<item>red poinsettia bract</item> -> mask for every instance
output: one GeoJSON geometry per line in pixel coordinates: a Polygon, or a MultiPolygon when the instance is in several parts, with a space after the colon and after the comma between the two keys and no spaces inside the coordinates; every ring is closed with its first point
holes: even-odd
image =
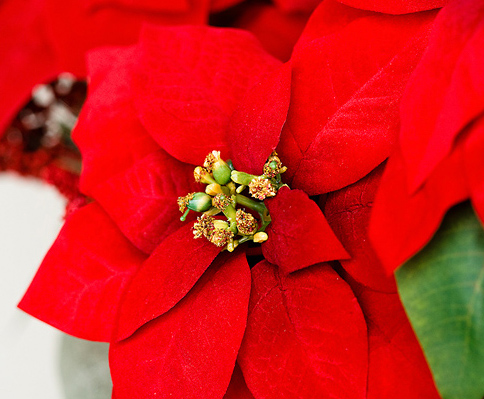
{"type": "MultiPolygon", "coordinates": [[[[343,188],[363,178],[387,157],[398,127],[397,107],[405,82],[424,48],[433,13],[394,17],[354,9],[332,2],[324,2],[315,13],[286,65],[269,56],[250,34],[237,30],[200,27],[146,28],[137,47],[104,49],[91,54],[89,95],[74,134],[85,159],[81,187],[95,201],[70,216],[19,307],[75,336],[111,342],[110,360],[116,398],[178,397],[217,398],[227,397],[284,398],[304,397],[377,398],[389,392],[389,385],[377,383],[381,377],[402,386],[416,373],[422,377],[401,394],[437,396],[419,347],[398,302],[392,281],[380,276],[375,283],[386,286],[384,303],[360,269],[376,267],[353,246],[350,233],[355,222],[337,232],[344,245],[336,238],[319,207],[307,197],[343,188]],[[250,269],[243,247],[231,254],[222,252],[206,240],[194,240],[190,224],[181,224],[175,198],[198,188],[191,180],[192,170],[213,149],[220,150],[225,158],[231,157],[237,169],[260,174],[265,160],[276,147],[288,168],[290,188],[283,188],[267,205],[273,221],[268,229],[269,240],[261,246],[265,259],[250,269]],[[360,271],[343,280],[329,262],[348,258],[347,272],[360,271]],[[405,364],[405,373],[400,375],[395,354],[408,351],[415,369],[405,364]],[[389,309],[400,314],[394,325],[386,326],[389,309]]],[[[333,205],[331,215],[347,212],[347,205],[335,196],[323,207],[333,205]]]]}
{"type": "Polygon", "coordinates": [[[401,107],[401,129],[398,148],[390,159],[378,194],[371,227],[373,241],[389,273],[393,271],[428,242],[438,227],[447,210],[457,203],[470,198],[481,220],[484,220],[484,180],[482,175],[484,146],[484,121],[483,117],[484,83],[481,71],[484,64],[484,8],[481,3],[470,1],[453,1],[443,9],[436,19],[428,49],[409,81],[401,107]]]}
{"type": "Polygon", "coordinates": [[[85,56],[87,51],[97,47],[111,45],[127,45],[136,43],[142,23],[149,22],[163,25],[206,24],[210,11],[219,11],[238,2],[237,0],[181,0],[161,1],[147,0],[134,2],[129,0],[91,0],[87,1],[77,0],[68,1],[52,0],[7,0],[0,3],[0,52],[2,57],[0,87],[2,94],[0,101],[0,134],[2,134],[15,115],[30,98],[32,89],[35,85],[52,81],[62,72],[69,72],[79,77],[86,77],[86,65],[85,56]]]}
{"type": "Polygon", "coordinates": [[[396,0],[392,1],[380,0],[338,0],[342,3],[357,8],[391,14],[403,14],[412,13],[440,8],[444,6],[449,0],[396,0]]]}

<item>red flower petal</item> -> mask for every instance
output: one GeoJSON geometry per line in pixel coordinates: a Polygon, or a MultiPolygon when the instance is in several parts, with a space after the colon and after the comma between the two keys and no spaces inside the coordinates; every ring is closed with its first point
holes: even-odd
{"type": "Polygon", "coordinates": [[[265,258],[270,262],[279,266],[286,274],[320,262],[349,258],[348,254],[336,237],[318,206],[301,190],[293,190],[283,187],[279,191],[276,197],[266,202],[272,221],[268,228],[269,239],[261,246],[265,258]]]}
{"type": "Polygon", "coordinates": [[[345,260],[340,260],[342,267],[357,281],[375,290],[387,292],[397,292],[393,277],[387,276],[369,240],[368,233],[369,221],[375,195],[379,185],[383,171],[383,164],[367,176],[352,185],[332,193],[328,194],[324,209],[324,213],[330,226],[352,258],[345,260]]]}
{"type": "Polygon", "coordinates": [[[475,209],[481,221],[484,223],[484,178],[483,174],[484,168],[484,117],[481,117],[472,127],[472,131],[465,143],[465,170],[473,206],[475,209]]]}
{"type": "Polygon", "coordinates": [[[369,361],[368,394],[367,399],[374,399],[387,398],[398,399],[419,398],[434,399],[441,398],[438,394],[430,371],[421,348],[403,309],[397,293],[385,293],[377,292],[357,284],[352,284],[359,303],[365,315],[368,327],[369,337],[369,361]]]}
{"type": "Polygon", "coordinates": [[[129,45],[137,42],[142,24],[146,22],[157,23],[163,25],[202,24],[206,22],[208,11],[208,0],[202,0],[190,1],[190,8],[186,11],[182,12],[180,7],[184,7],[185,0],[168,1],[156,1],[144,0],[140,2],[128,0],[98,1],[72,0],[68,1],[58,0],[47,0],[49,11],[48,15],[49,19],[48,23],[55,41],[56,48],[61,56],[63,69],[79,75],[85,75],[85,54],[88,50],[102,46],[119,45],[129,45]],[[176,7],[179,11],[175,12],[166,9],[169,2],[171,8],[176,7]],[[158,9],[155,13],[153,9],[158,9]]]}
{"type": "Polygon", "coordinates": [[[86,2],[93,10],[105,7],[109,7],[130,8],[132,12],[135,11],[140,11],[144,10],[149,11],[173,13],[188,12],[191,6],[189,0],[87,0],[86,2]]]}
{"type": "Polygon", "coordinates": [[[461,145],[455,149],[453,153],[436,168],[425,185],[414,194],[410,195],[408,189],[404,162],[400,152],[394,153],[388,162],[375,202],[372,213],[369,230],[371,239],[382,262],[389,274],[414,254],[428,242],[438,227],[447,210],[452,206],[466,199],[469,195],[464,171],[464,156],[461,145]]]}
{"type": "Polygon", "coordinates": [[[321,6],[322,12],[316,11],[306,31],[313,41],[308,41],[304,33],[291,58],[293,66],[291,100],[287,121],[282,132],[278,151],[288,168],[285,178],[290,180],[292,187],[302,189],[310,195],[319,194],[341,188],[360,179],[387,158],[393,146],[399,127],[399,104],[406,82],[425,48],[427,34],[435,13],[421,13],[397,17],[375,14],[354,19],[355,9],[348,16],[336,14],[343,21],[351,20],[344,28],[334,31],[335,26],[344,25],[334,21],[335,16],[326,14],[326,6],[321,6]],[[323,25],[330,21],[328,29],[331,34],[317,38],[313,36],[315,31],[325,31],[321,27],[313,28],[314,23],[323,25]]]}
{"type": "Polygon", "coordinates": [[[274,3],[285,12],[312,12],[318,5],[322,0],[274,0],[274,3]]]}
{"type": "Polygon", "coordinates": [[[177,196],[199,190],[192,177],[192,168],[176,160],[167,154],[154,142],[141,125],[132,106],[129,69],[137,57],[133,49],[108,49],[94,52],[90,54],[89,64],[92,76],[89,97],[81,113],[74,135],[83,155],[84,168],[81,183],[82,189],[99,202],[129,239],[139,248],[149,254],[163,239],[181,226],[176,201],[177,196]]]}
{"type": "Polygon", "coordinates": [[[160,150],[147,156],[143,159],[138,161],[129,169],[113,177],[92,191],[93,195],[110,215],[127,237],[140,249],[147,253],[151,253],[164,239],[183,225],[180,219],[181,214],[177,205],[177,198],[190,192],[200,191],[200,187],[193,179],[193,166],[181,163],[160,149],[160,150]]]}
{"type": "Polygon", "coordinates": [[[325,0],[320,3],[317,8],[312,14],[303,32],[296,45],[297,47],[302,48],[316,39],[336,34],[344,29],[353,21],[373,15],[373,13],[345,6],[335,0],[325,0]]]}
{"type": "Polygon", "coordinates": [[[118,327],[114,337],[117,341],[128,337],[144,324],[162,315],[168,311],[185,296],[212,262],[221,250],[206,239],[193,239],[192,225],[185,225],[162,242],[158,248],[151,255],[131,281],[122,300],[123,311],[119,313],[118,327]]]}
{"type": "Polygon", "coordinates": [[[250,392],[246,384],[241,370],[238,364],[236,364],[229,386],[225,395],[223,399],[254,399],[254,396],[250,392]]]}
{"type": "Polygon", "coordinates": [[[477,116],[484,112],[484,80],[482,72],[484,68],[484,58],[482,50],[484,46],[484,3],[470,0],[452,2],[442,10],[435,22],[428,48],[408,84],[401,108],[402,122],[400,141],[407,171],[407,177],[410,191],[414,192],[426,180],[442,159],[448,155],[455,144],[455,139],[466,126],[477,116]]]}
{"type": "Polygon", "coordinates": [[[391,14],[403,14],[412,13],[439,8],[444,6],[449,1],[445,0],[394,0],[390,1],[386,0],[337,0],[342,3],[357,8],[391,14]]]}
{"type": "Polygon", "coordinates": [[[39,83],[43,83],[54,78],[60,71],[55,52],[54,52],[46,23],[44,1],[40,0],[33,0],[20,2],[13,0],[0,1],[0,45],[2,60],[0,67],[0,93],[0,137],[19,110],[30,100],[32,87],[39,83]]]}
{"type": "Polygon", "coordinates": [[[135,163],[146,156],[159,150],[159,146],[152,139],[140,123],[132,104],[131,83],[129,69],[136,61],[136,52],[134,48],[101,49],[90,54],[88,59],[91,82],[87,99],[80,114],[78,122],[73,132],[73,138],[82,152],[83,164],[83,172],[81,178],[81,190],[92,197],[94,189],[113,176],[117,175],[128,169],[135,163]]]}
{"type": "Polygon", "coordinates": [[[69,217],[55,242],[46,256],[29,289],[19,304],[21,309],[65,332],[81,338],[99,341],[109,341],[113,330],[115,314],[118,308],[119,299],[128,281],[144,260],[144,256],[128,242],[97,204],[90,204],[80,209],[69,217]]]}
{"type": "Polygon", "coordinates": [[[265,49],[271,54],[282,61],[287,61],[290,57],[293,49],[307,22],[309,15],[307,12],[288,13],[273,5],[253,2],[255,3],[248,3],[246,7],[242,9],[241,15],[235,22],[234,27],[247,30],[251,32],[258,38],[265,49]]]}
{"type": "Polygon", "coordinates": [[[176,29],[149,27],[143,31],[140,42],[142,58],[137,68],[137,76],[135,87],[135,103],[143,124],[158,143],[169,153],[181,161],[198,165],[211,150],[220,150],[224,158],[230,158],[228,139],[226,134],[229,118],[248,89],[258,81],[260,75],[278,66],[279,62],[266,53],[252,36],[245,32],[228,29],[218,29],[202,27],[181,27],[176,29]]]}
{"type": "Polygon", "coordinates": [[[230,121],[229,130],[229,142],[231,143],[234,166],[239,170],[258,175],[262,174],[263,165],[277,145],[286,118],[289,105],[291,73],[291,64],[285,64],[265,77],[261,81],[251,88],[234,113],[230,121]]]}
{"type": "Polygon", "coordinates": [[[334,397],[339,399],[356,398],[366,398],[368,356],[366,324],[358,304],[350,288],[328,265],[320,265],[286,276],[279,273],[276,267],[264,261],[252,269],[253,280],[246,333],[243,340],[238,359],[249,388],[257,399],[312,398],[334,397]]]}
{"type": "MultiPolygon", "coordinates": [[[[114,386],[118,399],[153,398],[182,398],[213,399],[222,398],[228,387],[246,324],[250,287],[250,272],[244,253],[226,254],[217,259],[186,297],[167,313],[145,325],[131,337],[111,346],[110,361],[114,386]]],[[[152,287],[158,289],[163,286],[152,287]]]]}

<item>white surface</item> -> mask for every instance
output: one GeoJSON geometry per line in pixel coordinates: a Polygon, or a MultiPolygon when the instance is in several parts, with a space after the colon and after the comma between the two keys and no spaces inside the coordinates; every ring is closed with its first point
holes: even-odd
{"type": "Polygon", "coordinates": [[[45,254],[57,235],[62,223],[65,205],[65,200],[54,188],[32,179],[24,179],[13,174],[1,173],[0,178],[0,399],[63,399],[59,369],[59,349],[61,333],[18,310],[16,306],[28,286],[45,254]]]}

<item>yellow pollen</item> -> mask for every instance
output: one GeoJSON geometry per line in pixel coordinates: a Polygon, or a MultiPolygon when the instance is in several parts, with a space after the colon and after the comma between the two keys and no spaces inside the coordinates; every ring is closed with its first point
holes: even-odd
{"type": "Polygon", "coordinates": [[[258,228],[256,220],[252,215],[240,209],[236,210],[236,220],[238,232],[242,235],[249,236],[256,232],[258,228]]]}
{"type": "Polygon", "coordinates": [[[186,209],[190,200],[193,199],[195,193],[190,193],[183,197],[178,197],[177,203],[178,203],[179,208],[180,212],[184,213],[186,209]]]}
{"type": "Polygon", "coordinates": [[[223,229],[215,229],[210,236],[209,240],[218,247],[222,247],[226,245],[233,237],[233,233],[229,230],[223,229]]]}
{"type": "Polygon", "coordinates": [[[203,167],[204,166],[208,172],[212,172],[214,163],[219,159],[220,159],[220,152],[218,151],[213,151],[207,155],[204,161],[203,167]]]}
{"type": "Polygon", "coordinates": [[[273,178],[273,177],[277,176],[282,168],[282,164],[280,160],[277,158],[269,158],[269,159],[264,166],[263,171],[264,175],[269,178],[273,178]]]}
{"type": "Polygon", "coordinates": [[[249,185],[249,191],[251,195],[255,198],[259,200],[263,200],[268,197],[276,196],[276,191],[269,180],[261,176],[258,176],[251,181],[249,185]]]}
{"type": "Polygon", "coordinates": [[[197,239],[202,237],[203,236],[208,239],[214,230],[214,218],[208,215],[204,214],[202,216],[197,218],[197,222],[194,223],[193,230],[194,238],[197,239]]]}
{"type": "Polygon", "coordinates": [[[227,196],[223,194],[217,194],[212,200],[212,205],[218,209],[222,210],[222,211],[226,209],[228,206],[232,204],[232,200],[227,196]]]}
{"type": "Polygon", "coordinates": [[[199,183],[200,183],[202,179],[205,174],[208,174],[208,171],[205,169],[199,166],[194,169],[194,177],[196,182],[199,183]]]}

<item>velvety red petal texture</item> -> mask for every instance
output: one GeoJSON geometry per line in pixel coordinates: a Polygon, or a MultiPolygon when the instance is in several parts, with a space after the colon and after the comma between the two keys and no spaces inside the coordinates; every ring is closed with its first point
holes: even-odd
{"type": "Polygon", "coordinates": [[[444,6],[449,0],[394,0],[390,1],[386,0],[338,0],[340,2],[353,7],[390,14],[401,14],[412,13],[439,8],[444,6]]]}
{"type": "Polygon", "coordinates": [[[87,0],[86,2],[93,10],[104,7],[111,7],[114,5],[121,8],[129,8],[133,11],[140,10],[144,10],[165,12],[169,13],[186,12],[190,10],[191,5],[189,0],[87,0]]]}
{"type": "Polygon", "coordinates": [[[129,336],[144,324],[167,312],[186,295],[212,262],[221,250],[206,239],[194,239],[191,225],[187,224],[171,235],[155,250],[130,282],[122,299],[122,310],[119,315],[118,326],[113,339],[121,340],[129,336]]]}
{"type": "Polygon", "coordinates": [[[281,9],[286,12],[311,12],[320,4],[322,0],[274,0],[274,3],[281,9]]]}
{"type": "Polygon", "coordinates": [[[252,174],[259,175],[263,173],[263,165],[276,147],[285,121],[289,105],[291,74],[291,65],[287,63],[266,76],[250,90],[235,111],[230,120],[228,135],[232,150],[234,165],[236,169],[252,174]]]}
{"type": "Polygon", "coordinates": [[[204,27],[182,27],[174,29],[151,26],[143,30],[140,41],[141,61],[137,66],[137,78],[134,86],[136,108],[143,124],[158,143],[169,153],[181,161],[198,165],[210,151],[215,149],[221,151],[224,158],[230,158],[230,150],[226,132],[230,117],[248,89],[256,83],[261,75],[276,68],[280,63],[264,51],[255,38],[247,32],[229,29],[219,29],[204,27]]]}
{"type": "Polygon", "coordinates": [[[91,80],[88,90],[88,95],[72,134],[75,142],[82,153],[83,167],[80,184],[82,192],[94,197],[93,191],[112,177],[122,173],[144,157],[159,150],[158,144],[153,140],[140,123],[137,117],[132,103],[131,80],[130,70],[137,61],[136,49],[132,47],[120,48],[107,48],[90,52],[88,59],[89,75],[91,80]]]}
{"type": "Polygon", "coordinates": [[[250,31],[258,38],[265,49],[271,54],[282,61],[288,61],[291,55],[293,48],[302,32],[305,25],[309,17],[309,13],[305,12],[286,12],[273,5],[253,2],[247,5],[242,11],[242,13],[233,26],[250,31]]]}
{"type": "Polygon", "coordinates": [[[368,234],[369,222],[374,200],[381,178],[384,169],[382,164],[367,176],[352,185],[328,194],[324,207],[324,213],[330,226],[349,254],[349,259],[340,260],[341,265],[357,281],[375,290],[386,292],[396,292],[396,286],[393,278],[386,275],[383,267],[370,242],[368,234]]]}
{"type": "Polygon", "coordinates": [[[80,209],[69,217],[55,242],[47,254],[29,289],[19,304],[21,309],[65,332],[81,338],[99,341],[110,341],[120,297],[129,280],[145,259],[144,255],[130,244],[97,204],[90,204],[80,209]]]}
{"type": "Polygon", "coordinates": [[[414,194],[410,196],[407,184],[406,171],[402,155],[398,150],[389,160],[376,197],[369,228],[370,236],[378,255],[389,274],[424,246],[430,239],[438,227],[447,210],[454,205],[466,199],[469,195],[464,168],[464,161],[463,146],[459,145],[451,155],[442,162],[434,171],[426,183],[414,194]]]}
{"type": "Polygon", "coordinates": [[[43,0],[5,0],[0,3],[0,48],[2,59],[0,66],[0,93],[0,137],[17,113],[31,98],[31,91],[35,84],[42,83],[52,79],[60,72],[56,57],[49,34],[45,18],[45,5],[43,0]]]}
{"type": "Polygon", "coordinates": [[[147,324],[126,340],[111,345],[110,362],[114,387],[118,399],[143,399],[151,397],[177,399],[195,398],[200,399],[215,399],[223,397],[229,384],[246,324],[250,287],[250,271],[244,253],[233,253],[220,256],[185,298],[168,312],[147,324]]]}
{"type": "Polygon", "coordinates": [[[409,82],[401,107],[402,125],[399,150],[390,162],[376,201],[370,229],[371,237],[388,271],[392,271],[426,244],[436,230],[445,212],[453,205],[470,197],[481,219],[484,215],[484,184],[481,171],[484,132],[482,118],[484,110],[484,80],[481,71],[484,66],[484,58],[481,50],[484,45],[484,7],[481,2],[461,1],[451,1],[438,15],[429,43],[429,47],[409,82]]]}
{"type": "Polygon", "coordinates": [[[416,398],[435,399],[440,398],[436,388],[430,371],[421,348],[408,320],[397,293],[383,293],[375,291],[353,282],[352,287],[365,316],[368,327],[369,341],[369,367],[367,399],[379,399],[383,398],[402,399],[416,398]]]}
{"type": "Polygon", "coordinates": [[[279,266],[286,274],[320,262],[349,258],[348,254],[333,232],[321,211],[315,202],[311,201],[305,193],[300,190],[292,190],[282,187],[275,198],[266,201],[272,221],[267,230],[269,238],[262,246],[263,255],[270,262],[279,266]]]}
{"type": "Polygon", "coordinates": [[[121,45],[129,45],[137,42],[142,23],[149,22],[164,25],[201,24],[206,23],[208,12],[209,0],[190,0],[188,10],[180,10],[188,4],[185,0],[163,1],[155,1],[145,0],[138,2],[127,0],[104,0],[96,1],[72,0],[68,1],[58,0],[47,0],[49,10],[48,17],[48,25],[55,40],[56,51],[60,54],[63,69],[81,75],[85,75],[85,53],[89,50],[100,46],[121,45]],[[175,13],[174,8],[179,9],[175,13]]]}
{"type": "Polygon", "coordinates": [[[241,370],[238,364],[236,364],[234,370],[229,386],[225,395],[223,399],[254,399],[254,397],[248,389],[246,384],[241,370]]]}
{"type": "Polygon", "coordinates": [[[273,399],[321,398],[332,397],[341,399],[354,398],[365,399],[366,395],[368,361],[367,330],[363,315],[357,301],[348,285],[327,265],[319,265],[285,276],[273,265],[263,261],[252,269],[252,287],[246,333],[243,340],[238,359],[248,386],[257,399],[273,399]]]}
{"type": "Polygon", "coordinates": [[[465,143],[465,172],[467,177],[472,203],[481,221],[484,223],[484,149],[484,117],[481,117],[472,127],[472,131],[465,143]]]}
{"type": "Polygon", "coordinates": [[[314,40],[334,34],[338,33],[352,22],[368,16],[374,15],[374,13],[346,6],[334,0],[326,0],[321,2],[311,15],[311,16],[305,28],[296,45],[301,48],[310,43],[314,40]]]}
{"type": "MultiPolygon", "coordinates": [[[[193,166],[181,163],[160,149],[135,163],[131,168],[113,177],[93,191],[93,195],[100,202],[127,237],[140,249],[147,253],[151,253],[165,238],[180,228],[183,224],[180,220],[181,213],[178,208],[177,197],[204,189],[193,180],[193,166]]],[[[186,220],[191,221],[192,217],[186,220]]]]}
{"type": "Polygon", "coordinates": [[[414,192],[429,176],[443,158],[449,154],[459,133],[477,116],[484,112],[484,56],[482,50],[484,46],[484,3],[470,0],[451,1],[441,12],[435,22],[428,48],[408,84],[401,108],[402,122],[400,142],[405,162],[410,191],[414,192]]]}
{"type": "Polygon", "coordinates": [[[81,179],[81,188],[100,203],[128,238],[139,248],[147,253],[151,253],[162,240],[181,226],[176,201],[178,196],[199,190],[198,186],[191,177],[193,172],[192,167],[178,161],[165,153],[143,128],[137,117],[132,104],[130,69],[136,61],[136,54],[133,48],[126,49],[103,49],[90,53],[89,66],[92,79],[88,98],[84,106],[73,135],[83,155],[83,173],[81,179]]]}
{"type": "Polygon", "coordinates": [[[290,105],[287,120],[281,135],[281,140],[277,149],[288,168],[285,178],[289,180],[291,187],[303,189],[309,196],[339,189],[360,179],[386,159],[391,152],[399,127],[399,104],[406,82],[422,54],[435,13],[429,12],[400,16],[392,16],[363,12],[359,18],[355,18],[355,10],[343,12],[350,7],[339,6],[338,14],[328,13],[338,7],[328,7],[323,3],[321,11],[317,10],[295,49],[291,60],[293,67],[290,105]],[[323,25],[330,21],[326,29],[313,25],[323,25]],[[315,37],[316,32],[323,32],[321,36],[315,37]],[[341,18],[340,24],[335,19],[341,18]]]}

